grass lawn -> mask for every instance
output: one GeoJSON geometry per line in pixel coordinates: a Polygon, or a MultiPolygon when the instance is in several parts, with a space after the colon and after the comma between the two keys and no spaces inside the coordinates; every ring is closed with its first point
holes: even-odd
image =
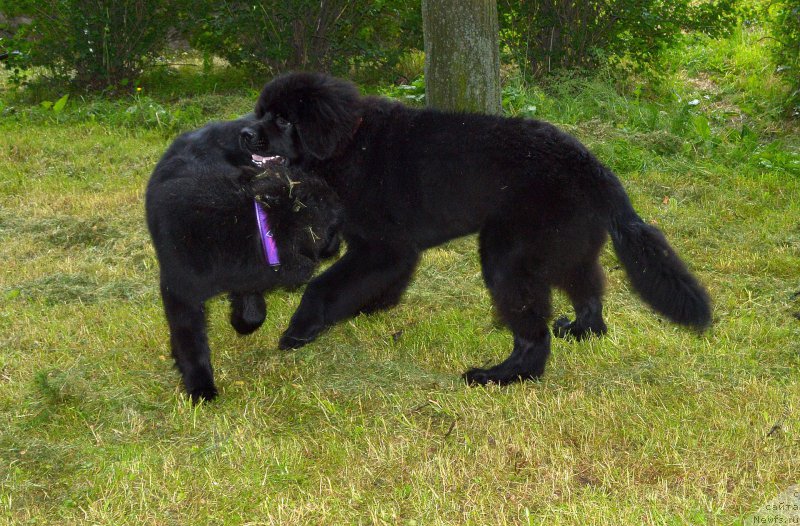
{"type": "MultiPolygon", "coordinates": [[[[249,111],[256,97],[251,90],[177,97],[145,89],[137,97],[115,102],[72,99],[58,112],[5,91],[0,107],[0,524],[409,524],[737,524],[800,478],[800,133],[776,108],[784,89],[762,57],[759,35],[742,32],[725,41],[698,41],[679,50],[657,91],[605,80],[568,80],[546,89],[507,85],[505,103],[508,113],[533,115],[555,122],[584,140],[623,180],[640,215],[658,225],[709,289],[715,303],[713,328],[700,336],[660,321],[633,294],[610,248],[602,259],[608,275],[607,337],[578,343],[556,340],[544,380],[505,388],[467,388],[459,378],[464,369],[502,360],[511,348],[510,334],[496,323],[481,280],[474,236],[428,251],[404,302],[392,311],[344,322],[310,345],[294,352],[277,351],[277,340],[299,300],[299,293],[275,293],[268,298],[268,320],[257,334],[241,339],[227,324],[227,306],[220,299],[210,303],[209,329],[220,399],[194,408],[185,398],[169,355],[167,330],[157,292],[157,265],[143,221],[143,189],[154,164],[177,131],[249,111]]],[[[555,296],[555,313],[569,312],[565,297],[555,296]]]]}

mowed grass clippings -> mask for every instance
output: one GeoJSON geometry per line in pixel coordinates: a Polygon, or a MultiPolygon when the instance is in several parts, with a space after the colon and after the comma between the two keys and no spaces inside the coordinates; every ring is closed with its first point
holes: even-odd
{"type": "MultiPolygon", "coordinates": [[[[721,85],[716,106],[684,107],[697,83],[680,84],[683,102],[636,100],[599,83],[578,85],[576,94],[529,92],[543,117],[561,124],[590,145],[622,178],[643,218],[658,225],[709,289],[714,301],[714,327],[700,336],[662,321],[635,297],[610,248],[605,251],[607,337],[583,342],[556,341],[544,380],[507,387],[467,388],[459,377],[465,369],[501,361],[511,349],[511,335],[497,323],[481,279],[474,236],[428,251],[404,300],[396,309],[342,323],[309,346],[293,352],[277,351],[277,339],[299,301],[299,293],[272,293],[264,327],[252,337],[237,337],[227,323],[227,305],[222,299],[209,302],[209,332],[220,397],[215,403],[191,406],[172,367],[157,285],[157,265],[143,222],[143,191],[149,172],[177,130],[152,124],[109,125],[80,116],[77,106],[59,117],[22,116],[0,123],[0,429],[0,524],[388,524],[737,524],[800,478],[800,180],[792,165],[800,145],[791,129],[747,111],[748,97],[732,90],[731,68],[700,73],[695,62],[722,60],[692,47],[693,68],[680,74],[721,85]],[[724,101],[743,109],[750,133],[715,116],[724,101]]],[[[219,108],[244,107],[241,98],[158,103],[169,113],[179,110],[195,119],[218,117],[219,108]]],[[[567,315],[570,304],[556,293],[553,312],[567,315]]]]}

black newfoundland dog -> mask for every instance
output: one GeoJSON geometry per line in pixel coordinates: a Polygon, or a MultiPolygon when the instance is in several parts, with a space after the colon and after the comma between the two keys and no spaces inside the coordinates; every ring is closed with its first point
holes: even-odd
{"type": "Polygon", "coordinates": [[[214,123],[178,137],[157,164],[146,189],[146,209],[147,223],[159,261],[161,294],[171,336],[172,354],[181,373],[185,387],[192,400],[213,399],[217,393],[213,378],[203,305],[207,299],[224,292],[229,293],[231,308],[230,323],[239,334],[249,334],[260,327],[267,315],[263,293],[276,288],[294,288],[310,280],[319,259],[338,253],[340,237],[338,232],[342,211],[335,194],[324,181],[281,166],[278,159],[261,157],[246,149],[241,133],[256,123],[250,117],[233,121],[214,123]]]}
{"type": "Polygon", "coordinates": [[[506,360],[492,368],[466,371],[467,382],[503,384],[541,376],[550,351],[551,288],[558,287],[568,294],[576,314],[574,321],[559,318],[554,325],[555,336],[580,338],[607,332],[602,316],[603,272],[597,258],[609,232],[615,249],[637,293],[658,312],[674,322],[701,329],[711,324],[710,298],[656,228],[641,221],[618,178],[574,138],[547,123],[535,120],[413,109],[383,98],[362,97],[351,83],[319,74],[297,73],[276,78],[265,86],[254,110],[259,123],[243,131],[243,137],[257,154],[282,156],[292,166],[319,173],[339,195],[345,209],[343,233],[348,249],[340,260],[308,285],[300,304],[279,344],[286,349],[304,345],[332,324],[356,314],[389,307],[398,302],[413,273],[421,251],[457,237],[478,231],[483,276],[500,316],[513,332],[513,350],[506,360]]]}

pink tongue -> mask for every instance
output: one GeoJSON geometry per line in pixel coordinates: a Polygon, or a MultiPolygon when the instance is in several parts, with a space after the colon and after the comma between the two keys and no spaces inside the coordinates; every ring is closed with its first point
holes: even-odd
{"type": "Polygon", "coordinates": [[[252,161],[257,165],[262,166],[267,163],[280,160],[280,156],[262,156],[255,154],[251,154],[252,161]]]}

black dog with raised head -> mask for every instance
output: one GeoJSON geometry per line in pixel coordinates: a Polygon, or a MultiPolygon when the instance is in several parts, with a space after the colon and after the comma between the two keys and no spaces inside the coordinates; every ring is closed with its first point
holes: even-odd
{"type": "Polygon", "coordinates": [[[413,109],[385,99],[361,96],[351,83],[319,74],[300,73],[280,77],[265,85],[254,111],[259,123],[245,132],[263,143],[257,154],[284,156],[291,165],[320,173],[338,194],[347,212],[342,230],[349,250],[338,262],[310,283],[281,341],[282,348],[298,347],[312,340],[328,326],[356,314],[389,307],[399,300],[417,265],[420,252],[448,240],[478,231],[483,276],[501,317],[513,332],[514,350],[504,362],[487,369],[473,369],[464,374],[469,383],[507,383],[541,376],[550,351],[551,287],[561,288],[570,296],[577,319],[556,321],[554,334],[579,338],[607,332],[601,313],[604,275],[597,259],[608,235],[638,294],[658,312],[676,323],[702,329],[711,323],[711,308],[707,293],[686,268],[658,229],[643,222],[634,210],[618,178],[574,138],[545,122],[475,114],[452,114],[429,109],[413,109]]]}
{"type": "Polygon", "coordinates": [[[193,400],[212,399],[216,396],[207,337],[204,304],[206,300],[221,293],[229,292],[231,305],[231,325],[241,334],[248,334],[260,327],[267,315],[263,294],[276,288],[294,288],[311,279],[319,259],[338,253],[340,236],[338,232],[342,211],[335,195],[324,181],[282,166],[277,160],[253,155],[240,132],[256,122],[250,117],[234,121],[213,123],[176,139],[156,166],[146,190],[147,222],[159,261],[161,294],[171,335],[172,353],[188,393],[193,400]],[[260,234],[256,213],[265,215],[264,236],[260,234]],[[270,247],[269,259],[279,259],[269,262],[264,247],[270,247]],[[256,211],[256,198],[261,209],[256,211]]]}

